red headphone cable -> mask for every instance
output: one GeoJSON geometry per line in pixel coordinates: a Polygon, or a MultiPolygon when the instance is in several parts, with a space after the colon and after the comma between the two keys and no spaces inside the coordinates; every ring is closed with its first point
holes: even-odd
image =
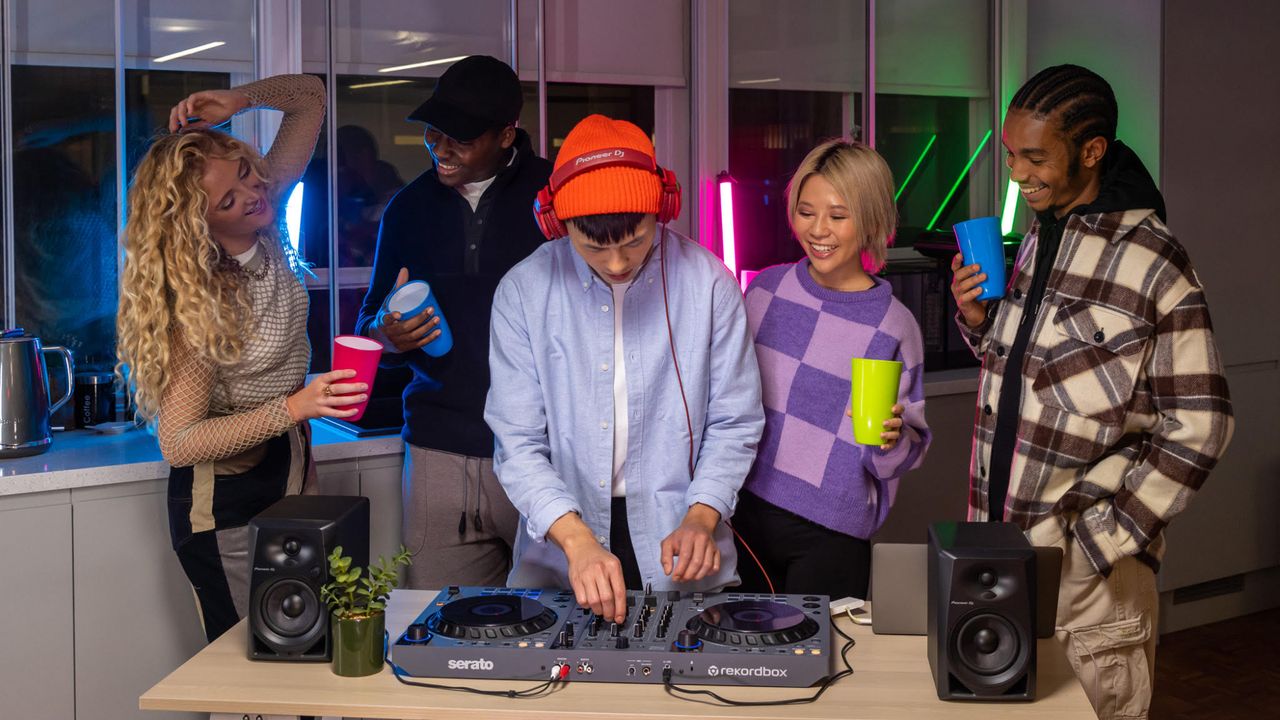
{"type": "MultiPolygon", "coordinates": [[[[665,223],[661,229],[662,236],[660,240],[660,265],[664,303],[664,310],[668,332],[669,345],[684,409],[689,436],[689,448],[688,465],[691,481],[694,474],[694,457],[693,436],[691,418],[674,344],[674,338],[669,313],[669,304],[667,283],[665,267],[665,247],[667,231],[667,227],[665,223]]],[[[731,524],[726,517],[724,521],[739,542],[759,568],[765,580],[771,594],[777,594],[774,586],[762,563],[747,543],[731,524]]]]}

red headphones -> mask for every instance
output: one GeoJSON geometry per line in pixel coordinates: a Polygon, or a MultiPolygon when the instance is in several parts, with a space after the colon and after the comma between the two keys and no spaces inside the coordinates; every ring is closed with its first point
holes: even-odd
{"type": "Polygon", "coordinates": [[[604,148],[580,155],[565,163],[552,173],[548,185],[538,192],[534,205],[535,219],[540,229],[549,240],[566,236],[568,232],[564,221],[556,216],[553,205],[555,194],[571,179],[581,173],[602,167],[613,166],[625,166],[655,172],[661,180],[662,191],[657,218],[659,223],[665,224],[679,216],[681,205],[681,189],[674,172],[658,166],[655,159],[646,153],[628,148],[604,148]]]}

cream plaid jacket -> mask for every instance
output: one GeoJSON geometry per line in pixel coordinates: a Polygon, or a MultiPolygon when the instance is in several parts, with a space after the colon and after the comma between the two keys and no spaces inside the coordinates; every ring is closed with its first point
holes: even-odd
{"type": "MultiPolygon", "coordinates": [[[[1233,429],[1232,407],[1203,291],[1186,252],[1151,209],[1069,217],[1037,317],[1021,369],[1025,377],[1004,517],[1022,527],[1035,545],[1062,545],[1073,536],[1102,576],[1122,557],[1134,556],[1157,570],[1164,550],[1162,529],[1200,487],[1229,442],[1233,429]]],[[[1023,241],[1004,299],[989,306],[987,320],[973,331],[957,320],[982,364],[970,473],[969,518],[978,522],[988,518],[988,475],[1000,389],[1032,277],[1039,223],[1023,241]]]]}

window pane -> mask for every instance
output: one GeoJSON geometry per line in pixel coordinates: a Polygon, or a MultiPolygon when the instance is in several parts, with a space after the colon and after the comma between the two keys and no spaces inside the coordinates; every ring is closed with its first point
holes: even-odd
{"type": "Polygon", "coordinates": [[[876,148],[888,161],[898,186],[900,219],[898,247],[908,247],[924,233],[937,230],[949,235],[952,224],[969,218],[994,214],[992,146],[1000,140],[992,134],[989,59],[989,10],[987,0],[906,0],[877,6],[876,148]]]}
{"type": "MultiPolygon", "coordinates": [[[[313,291],[309,332],[313,347],[313,369],[320,372],[330,367],[330,314],[333,334],[352,333],[370,280],[380,222],[387,204],[401,188],[430,167],[419,123],[407,121],[407,116],[429,96],[439,75],[457,58],[481,53],[507,59],[510,45],[510,3],[506,0],[474,0],[464,4],[435,0],[385,0],[375,3],[340,0],[334,4],[334,117],[327,119],[316,154],[303,179],[300,244],[304,258],[316,265],[318,280],[309,283],[313,291]],[[337,258],[330,258],[328,175],[331,163],[335,172],[334,205],[337,258]],[[336,158],[328,157],[329,120],[335,133],[336,158]],[[336,312],[330,309],[330,281],[337,287],[336,312]]],[[[311,0],[302,3],[302,55],[304,71],[325,77],[328,71],[325,3],[311,0]]],[[[398,395],[407,375],[381,372],[375,396],[398,395]],[[383,379],[398,379],[389,386],[383,379]]]]}
{"type": "Polygon", "coordinates": [[[11,93],[12,102],[15,311],[17,323],[49,345],[64,345],[73,351],[78,368],[110,368],[114,362],[114,324],[117,289],[116,229],[116,141],[112,35],[100,29],[112,27],[112,0],[89,0],[59,7],[32,0],[18,0],[9,4],[13,30],[11,93]]]}
{"type": "Polygon", "coordinates": [[[114,328],[117,290],[115,143],[113,71],[108,67],[14,65],[12,69],[14,149],[13,172],[16,313],[18,325],[41,338],[45,345],[63,345],[72,350],[78,369],[108,369],[114,365],[114,328]]]}
{"type": "MultiPolygon", "coordinates": [[[[845,134],[842,125],[844,95],[832,92],[760,90],[730,88],[730,106],[729,171],[734,181],[734,220],[738,238],[736,253],[739,269],[760,269],[774,264],[799,260],[805,253],[792,236],[786,212],[786,187],[791,175],[810,150],[823,139],[845,134]]],[[[860,112],[860,102],[854,107],[860,112]]]]}
{"type": "MultiPolygon", "coordinates": [[[[576,124],[588,115],[596,113],[633,122],[652,137],[654,130],[654,92],[652,86],[610,85],[571,83],[547,83],[547,96],[548,145],[546,158],[554,163],[564,139],[576,124]]],[[[537,83],[523,83],[525,100],[520,122],[530,133],[536,153],[538,137],[537,83]]]]}
{"type": "Polygon", "coordinates": [[[126,91],[126,147],[127,177],[132,178],[137,166],[156,137],[167,132],[170,111],[175,104],[193,93],[205,90],[224,89],[231,87],[231,76],[227,73],[172,70],[130,70],[125,71],[126,91]]]}
{"type": "Polygon", "coordinates": [[[990,82],[990,9],[987,0],[904,0],[876,5],[876,147],[892,169],[897,187],[900,221],[895,250],[886,274],[900,300],[914,313],[921,325],[927,371],[975,365],[976,361],[953,322],[956,309],[949,290],[951,252],[944,247],[929,251],[929,258],[911,250],[920,241],[954,245],[951,225],[963,220],[997,213],[993,189],[993,144],[1000,141],[993,133],[990,82]]]}
{"type": "Polygon", "coordinates": [[[736,235],[735,252],[738,270],[758,270],[774,264],[798,260],[804,253],[791,234],[786,212],[786,184],[805,155],[823,140],[840,136],[859,137],[865,69],[865,4],[859,1],[817,0],[783,3],[766,0],[745,0],[729,4],[729,172],[734,182],[733,212],[736,235]]]}

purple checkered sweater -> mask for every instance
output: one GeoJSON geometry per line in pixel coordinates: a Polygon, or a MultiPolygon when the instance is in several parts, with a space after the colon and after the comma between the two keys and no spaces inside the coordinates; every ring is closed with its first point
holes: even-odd
{"type": "Polygon", "coordinates": [[[794,264],[775,266],[761,272],[749,286],[744,301],[760,367],[766,423],[757,458],[743,489],[781,508],[840,533],[867,539],[882,525],[892,505],[900,476],[921,464],[931,438],[924,414],[923,355],[920,328],[911,313],[891,294],[891,286],[881,278],[867,291],[843,292],[823,288],[810,276],[808,258],[794,264]],[[849,416],[852,357],[900,360],[905,363],[899,396],[904,407],[902,438],[890,452],[855,443],[849,416]]]}

